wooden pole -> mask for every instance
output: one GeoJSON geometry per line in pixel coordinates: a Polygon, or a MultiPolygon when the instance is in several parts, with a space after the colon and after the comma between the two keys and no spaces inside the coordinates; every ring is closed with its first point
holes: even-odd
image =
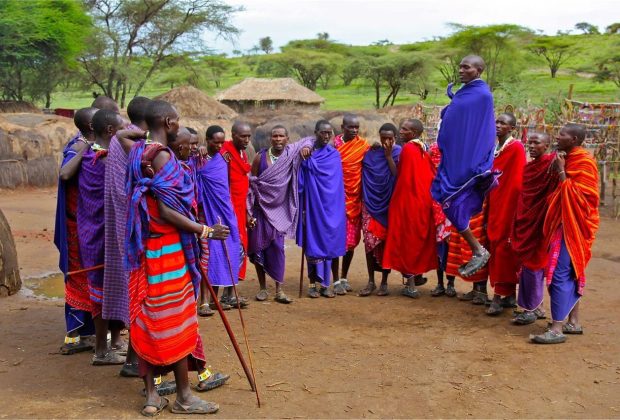
{"type": "Polygon", "coordinates": [[[87,268],[77,270],[69,272],[67,272],[67,276],[75,275],[97,270],[102,269],[104,268],[104,264],[101,264],[87,268]]]}
{"type": "MultiPolygon", "coordinates": [[[[234,291],[239,315],[249,359],[252,378],[253,380],[253,391],[255,392],[258,406],[260,408],[261,404],[258,389],[256,383],[255,372],[253,364],[253,359],[251,350],[249,346],[249,341],[247,335],[246,329],[241,307],[239,295],[236,287],[234,275],[232,270],[232,266],[230,260],[229,254],[225,240],[222,243],[226,258],[228,266],[231,279],[232,285],[234,291]]],[[[221,224],[221,220],[218,216],[218,223],[221,224]]],[[[217,297],[213,299],[217,300],[217,297]]]]}
{"type": "Polygon", "coordinates": [[[256,390],[254,378],[245,361],[234,334],[228,320],[218,299],[217,295],[208,280],[207,274],[201,264],[199,263],[200,268],[204,283],[207,287],[214,301],[214,303],[230,339],[251,387],[252,391],[256,390]]]}

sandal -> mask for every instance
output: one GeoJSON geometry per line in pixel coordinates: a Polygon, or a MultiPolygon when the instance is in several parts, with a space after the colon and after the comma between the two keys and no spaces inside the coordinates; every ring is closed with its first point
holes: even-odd
{"type": "Polygon", "coordinates": [[[275,301],[279,303],[285,304],[289,304],[293,302],[285,293],[281,291],[282,292],[278,292],[274,298],[275,301]]]}
{"type": "Polygon", "coordinates": [[[474,290],[469,291],[471,292],[464,293],[459,296],[458,297],[459,300],[464,301],[472,301],[478,292],[474,290]]]}
{"type": "Polygon", "coordinates": [[[525,311],[518,314],[513,318],[512,322],[517,325],[528,325],[533,323],[538,319],[534,311],[525,311]]]}
{"type": "Polygon", "coordinates": [[[258,301],[264,301],[268,299],[269,294],[267,289],[262,289],[256,294],[255,299],[258,301]]]}
{"type": "Polygon", "coordinates": [[[59,352],[63,355],[70,355],[78,353],[92,350],[93,346],[90,344],[85,342],[79,337],[72,338],[70,337],[65,337],[65,343],[61,347],[59,352]]]}
{"type": "Polygon", "coordinates": [[[165,397],[161,397],[159,405],[147,404],[144,405],[142,411],[141,409],[141,413],[143,416],[150,417],[154,417],[159,415],[169,404],[169,400],[165,397]],[[147,407],[153,407],[157,410],[153,412],[151,411],[145,411],[147,407]]]}
{"type": "Polygon", "coordinates": [[[421,286],[427,283],[428,279],[427,278],[420,275],[414,277],[414,285],[417,286],[421,286]]]}
{"type": "Polygon", "coordinates": [[[195,386],[195,390],[199,392],[206,392],[219,387],[225,384],[230,377],[231,376],[219,373],[212,374],[204,380],[202,380],[195,386]]]}
{"type": "MultiPolygon", "coordinates": [[[[171,381],[165,380],[155,385],[155,389],[158,395],[162,396],[175,394],[177,389],[176,386],[176,381],[171,381]]],[[[143,387],[141,394],[144,398],[146,395],[146,390],[143,387]]]]}
{"type": "Polygon", "coordinates": [[[505,308],[515,308],[517,307],[516,303],[516,299],[515,296],[507,296],[501,299],[501,305],[505,308]]]}
{"type": "Polygon", "coordinates": [[[401,290],[401,295],[416,299],[420,297],[420,295],[419,291],[414,288],[410,286],[406,286],[401,290]]]}
{"type": "Polygon", "coordinates": [[[170,412],[176,414],[211,414],[216,413],[219,409],[218,404],[212,402],[208,402],[203,400],[197,399],[196,401],[188,406],[184,406],[176,400],[172,406],[170,412]]]}
{"type": "Polygon", "coordinates": [[[237,307],[239,306],[243,309],[249,305],[249,303],[245,297],[239,296],[239,301],[237,301],[237,298],[233,296],[234,297],[226,298],[221,298],[220,301],[221,304],[225,303],[233,307],[237,307]]]}
{"type": "Polygon", "coordinates": [[[486,314],[490,316],[497,316],[501,314],[503,312],[504,308],[501,303],[501,302],[492,301],[488,309],[486,310],[486,314]]]}
{"type": "MultiPolygon", "coordinates": [[[[231,309],[234,307],[228,304],[229,303],[220,302],[220,306],[222,307],[222,310],[226,311],[231,309]]],[[[210,303],[209,306],[209,308],[213,310],[217,310],[217,305],[214,303],[210,303]]]]}
{"type": "Polygon", "coordinates": [[[579,335],[583,334],[583,327],[580,325],[576,325],[569,322],[566,322],[562,327],[562,332],[565,334],[570,334],[579,335]]]}
{"type": "Polygon", "coordinates": [[[345,295],[348,293],[347,292],[343,284],[342,285],[342,280],[337,280],[339,281],[334,282],[333,288],[336,295],[345,295]]]}
{"type": "Polygon", "coordinates": [[[377,296],[388,296],[389,294],[388,288],[387,284],[381,284],[377,292],[376,293],[377,296]]]}
{"type": "Polygon", "coordinates": [[[358,292],[358,296],[362,297],[366,297],[371,295],[373,291],[377,288],[375,283],[373,282],[369,282],[366,287],[358,292]]]}
{"type": "Polygon", "coordinates": [[[454,297],[458,295],[454,286],[449,284],[446,288],[446,290],[445,295],[448,297],[454,297]]]}
{"type": "Polygon", "coordinates": [[[539,319],[546,319],[546,314],[544,310],[540,308],[538,308],[533,311],[536,315],[538,320],[539,319]]]}
{"type": "Polygon", "coordinates": [[[138,362],[136,362],[130,363],[126,362],[121,369],[119,373],[120,377],[139,377],[138,362]]]}
{"type": "Polygon", "coordinates": [[[446,292],[446,290],[444,286],[439,284],[431,291],[431,296],[434,297],[438,297],[444,295],[446,292]]]}
{"type": "Polygon", "coordinates": [[[209,317],[214,315],[216,313],[209,307],[211,306],[207,303],[200,305],[197,312],[198,316],[203,317],[209,317]]]}
{"type": "Polygon", "coordinates": [[[122,342],[122,344],[117,346],[112,345],[110,348],[111,348],[111,350],[118,354],[122,356],[126,356],[128,351],[128,346],[127,342],[122,342]]]}
{"type": "Polygon", "coordinates": [[[470,261],[464,265],[460,266],[458,270],[461,277],[466,278],[471,277],[481,269],[487,264],[490,257],[490,253],[484,248],[482,248],[482,253],[479,255],[474,255],[470,261]]]}
{"type": "Polygon", "coordinates": [[[94,366],[118,365],[123,365],[126,361],[126,357],[122,356],[117,353],[113,351],[109,351],[103,356],[93,355],[91,363],[94,366]]]}
{"type": "MultiPolygon", "coordinates": [[[[333,298],[335,297],[335,293],[330,288],[326,287],[321,287],[320,290],[320,295],[327,298],[333,298]]],[[[346,292],[345,293],[346,295],[346,292]]]]}
{"type": "Polygon", "coordinates": [[[471,302],[474,305],[490,305],[491,301],[488,297],[488,296],[486,292],[474,291],[474,296],[471,302]]]}
{"type": "Polygon", "coordinates": [[[545,333],[538,335],[530,335],[530,340],[535,343],[540,344],[555,344],[562,343],[566,341],[566,336],[562,333],[556,333],[551,330],[547,330],[545,333]]]}
{"type": "Polygon", "coordinates": [[[341,280],[343,287],[346,292],[352,292],[353,290],[353,289],[350,285],[347,279],[343,278],[341,280]]]}
{"type": "Polygon", "coordinates": [[[319,298],[320,296],[320,294],[314,283],[312,283],[309,288],[308,291],[308,296],[311,298],[319,298]]]}

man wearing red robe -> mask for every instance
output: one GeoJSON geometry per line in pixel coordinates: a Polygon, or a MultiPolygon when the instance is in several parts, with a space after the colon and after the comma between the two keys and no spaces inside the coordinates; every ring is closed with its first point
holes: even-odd
{"type": "MultiPolygon", "coordinates": [[[[228,162],[229,166],[229,171],[230,191],[233,208],[237,218],[240,239],[243,250],[241,265],[238,276],[240,280],[245,280],[247,260],[248,238],[247,228],[248,222],[252,223],[247,211],[246,201],[249,189],[249,175],[251,168],[246,151],[251,139],[251,126],[247,123],[238,121],[233,124],[231,131],[232,140],[224,142],[220,152],[228,162]]],[[[232,296],[232,288],[225,288],[227,294],[220,300],[235,307],[239,304],[243,306],[247,305],[247,300],[242,298],[240,303],[232,296]]],[[[239,252],[239,250],[228,250],[228,252],[239,252]]]]}
{"type": "Polygon", "coordinates": [[[527,142],[531,160],[525,167],[523,176],[522,189],[516,204],[516,212],[511,234],[511,246],[521,264],[519,276],[518,305],[525,310],[513,319],[514,324],[523,325],[531,324],[540,318],[544,318],[544,312],[542,306],[544,291],[544,269],[547,264],[547,245],[544,240],[543,227],[549,196],[557,188],[558,178],[556,172],[552,170],[551,165],[555,157],[555,153],[547,154],[550,143],[550,138],[548,134],[534,132],[529,135],[527,142]]]}
{"type": "Polygon", "coordinates": [[[426,145],[419,140],[423,127],[419,120],[407,120],[402,123],[400,132],[403,145],[399,160],[397,178],[388,213],[388,229],[382,268],[399,270],[408,280],[401,294],[414,298],[420,297],[413,281],[419,280],[425,272],[436,269],[438,264],[436,245],[436,229],[434,221],[433,202],[430,190],[435,173],[435,167],[426,149],[426,145]]]}
{"type": "MultiPolygon", "coordinates": [[[[346,253],[342,260],[342,271],[340,279],[334,282],[334,292],[339,295],[343,295],[352,290],[347,279],[348,272],[354,253],[354,249],[360,243],[362,226],[362,161],[369,146],[366,140],[359,136],[359,121],[356,115],[346,114],[343,118],[342,127],[343,133],[334,138],[334,146],[341,156],[345,194],[346,222],[346,253]]],[[[338,276],[339,259],[335,258],[332,265],[332,273],[335,280],[338,276]]]]}
{"type": "Polygon", "coordinates": [[[550,197],[543,229],[544,237],[549,246],[549,259],[546,273],[552,318],[552,326],[543,334],[531,336],[533,342],[541,344],[552,344],[561,343],[566,340],[565,334],[583,334],[583,329],[579,321],[579,303],[584,291],[586,281],[585,270],[591,258],[592,247],[599,224],[599,179],[596,161],[581,145],[585,139],[586,132],[584,127],[576,124],[566,124],[556,137],[558,152],[554,160],[553,168],[559,177],[559,185],[550,197]]]}
{"type": "Polygon", "coordinates": [[[499,186],[490,192],[488,197],[487,232],[489,240],[491,257],[489,261],[489,278],[491,285],[494,289],[494,297],[486,313],[490,316],[496,316],[502,313],[505,307],[514,307],[516,300],[516,286],[518,282],[519,261],[512,249],[510,243],[510,235],[516,208],[516,203],[522,188],[523,172],[526,162],[525,151],[523,145],[518,139],[514,139],[511,135],[516,126],[516,117],[510,113],[504,113],[497,116],[496,123],[497,142],[493,169],[501,172],[499,186]]]}

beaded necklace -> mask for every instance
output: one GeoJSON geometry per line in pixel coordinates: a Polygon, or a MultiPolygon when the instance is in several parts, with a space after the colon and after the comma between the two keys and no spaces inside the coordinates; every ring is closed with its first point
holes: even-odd
{"type": "Polygon", "coordinates": [[[272,148],[269,148],[268,151],[268,155],[271,161],[271,163],[272,165],[276,163],[276,162],[279,158],[282,155],[278,156],[275,156],[272,152],[272,148]]]}

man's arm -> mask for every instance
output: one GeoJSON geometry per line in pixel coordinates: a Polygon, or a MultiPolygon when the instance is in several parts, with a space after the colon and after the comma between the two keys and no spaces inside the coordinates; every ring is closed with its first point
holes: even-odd
{"type": "Polygon", "coordinates": [[[59,176],[62,181],[67,181],[71,179],[78,171],[81,165],[81,162],[84,154],[89,147],[86,143],[82,142],[78,142],[70,149],[77,153],[63,166],[61,168],[59,172],[59,176]]]}
{"type": "Polygon", "coordinates": [[[251,175],[253,176],[257,176],[260,166],[261,156],[262,155],[258,154],[254,157],[251,167],[251,175]]]}
{"type": "Polygon", "coordinates": [[[128,154],[135,143],[138,140],[146,138],[146,131],[140,130],[120,130],[116,132],[116,136],[119,142],[126,154],[128,154]]]}

